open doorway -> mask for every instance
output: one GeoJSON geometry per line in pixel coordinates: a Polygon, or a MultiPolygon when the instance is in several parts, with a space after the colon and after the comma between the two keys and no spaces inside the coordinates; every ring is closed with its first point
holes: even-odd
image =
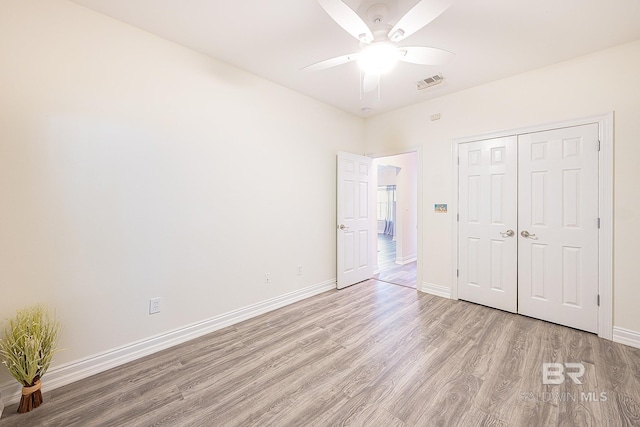
{"type": "Polygon", "coordinates": [[[417,288],[417,257],[418,237],[417,233],[418,211],[418,156],[417,151],[403,154],[377,158],[373,160],[373,175],[376,187],[376,219],[377,237],[376,241],[377,257],[374,277],[379,280],[407,287],[417,288]]]}

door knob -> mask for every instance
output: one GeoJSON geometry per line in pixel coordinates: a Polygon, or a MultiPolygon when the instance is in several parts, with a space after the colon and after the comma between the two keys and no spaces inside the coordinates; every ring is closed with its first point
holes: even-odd
{"type": "Polygon", "coordinates": [[[535,234],[530,234],[527,230],[523,230],[521,233],[521,235],[522,237],[531,239],[536,240],[538,239],[535,234]]]}
{"type": "Polygon", "coordinates": [[[342,223],[339,227],[339,229],[345,231],[343,230],[347,230],[350,228],[348,227],[343,224],[342,223]]]}
{"type": "Polygon", "coordinates": [[[507,237],[511,237],[515,235],[515,234],[513,230],[508,230],[505,232],[501,232],[502,237],[506,238],[507,237]]]}

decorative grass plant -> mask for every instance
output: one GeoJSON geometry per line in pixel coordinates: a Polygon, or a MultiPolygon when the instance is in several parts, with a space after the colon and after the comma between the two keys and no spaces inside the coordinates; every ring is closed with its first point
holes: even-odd
{"type": "Polygon", "coordinates": [[[18,413],[26,413],[39,406],[43,401],[41,389],[41,379],[49,367],[56,348],[56,343],[59,331],[59,323],[51,319],[45,305],[36,305],[17,311],[14,318],[8,320],[8,325],[5,326],[5,338],[0,340],[0,361],[6,366],[10,373],[23,387],[18,413]]]}

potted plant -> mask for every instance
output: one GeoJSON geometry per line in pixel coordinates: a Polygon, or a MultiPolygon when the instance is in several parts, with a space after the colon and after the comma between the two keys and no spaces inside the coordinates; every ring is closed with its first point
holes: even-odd
{"type": "Polygon", "coordinates": [[[23,386],[21,399],[18,409],[18,413],[25,413],[39,406],[43,401],[41,389],[41,379],[49,367],[56,348],[56,343],[59,331],[59,323],[51,319],[45,305],[37,305],[17,311],[15,318],[9,319],[8,324],[5,328],[5,338],[0,340],[0,360],[7,368],[12,376],[23,386]]]}

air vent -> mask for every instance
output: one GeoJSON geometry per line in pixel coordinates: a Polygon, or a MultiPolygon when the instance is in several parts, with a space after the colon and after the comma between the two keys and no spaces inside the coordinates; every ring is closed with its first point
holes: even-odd
{"type": "Polygon", "coordinates": [[[441,74],[438,74],[419,81],[417,83],[417,89],[419,90],[423,90],[428,88],[439,84],[443,82],[444,78],[441,74]]]}

